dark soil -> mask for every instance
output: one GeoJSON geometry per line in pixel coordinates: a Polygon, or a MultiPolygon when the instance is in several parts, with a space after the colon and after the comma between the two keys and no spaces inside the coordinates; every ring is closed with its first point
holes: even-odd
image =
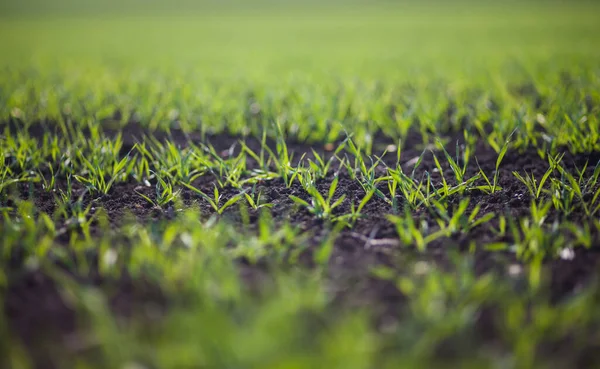
{"type": "MultiPolygon", "coordinates": [[[[422,254],[411,248],[383,242],[372,243],[367,240],[397,240],[396,229],[384,216],[393,210],[381,199],[374,197],[363,211],[365,215],[352,230],[344,230],[336,242],[328,271],[329,286],[335,305],[344,307],[369,306],[376,311],[377,322],[383,329],[400,311],[405,298],[393,283],[373,277],[371,271],[374,265],[387,265],[402,273],[402,266],[421,260],[441,268],[452,268],[450,253],[455,252],[468,255],[469,244],[479,245],[506,240],[496,237],[489,227],[497,227],[497,220],[468,234],[433,242],[422,254]]],[[[4,308],[11,329],[35,354],[34,359],[40,367],[57,367],[48,359],[49,353],[37,345],[39,333],[63,339],[76,332],[79,318],[61,294],[52,279],[40,271],[28,272],[20,260],[15,260],[4,308]]],[[[512,175],[512,171],[533,173],[539,179],[548,167],[547,161],[540,158],[535,150],[508,151],[500,169],[500,191],[492,195],[471,193],[471,206],[481,205],[480,215],[491,212],[518,217],[529,215],[531,199],[524,185],[512,175]]],[[[155,208],[139,196],[136,191],[151,195],[154,188],[138,183],[117,183],[106,196],[84,196],[85,206],[92,201],[94,210],[104,209],[112,227],[118,227],[128,214],[142,222],[167,221],[177,216],[172,205],[162,209],[155,208]]],[[[151,317],[168,308],[168,299],[159,288],[125,276],[115,280],[106,280],[93,274],[80,280],[108,291],[109,305],[118,316],[130,316],[141,311],[151,317]]],[[[550,282],[548,287],[553,301],[559,301],[575,293],[591,281],[597,281],[600,256],[600,235],[596,234],[591,249],[577,248],[573,259],[548,258],[544,266],[550,282]]],[[[293,203],[288,195],[308,198],[297,182],[288,188],[282,180],[272,180],[259,186],[266,200],[274,204],[272,212],[276,222],[288,222],[311,235],[307,249],[299,259],[308,266],[313,265],[312,250],[320,243],[330,227],[293,203]]],[[[477,247],[473,255],[473,270],[479,275],[490,271],[506,276],[508,264],[520,264],[510,252],[489,252],[477,247]]],[[[124,153],[131,149],[136,141],[151,133],[160,140],[169,139],[182,146],[202,139],[201,135],[174,130],[170,134],[145,131],[140,125],[130,124],[123,129],[124,153]]],[[[246,260],[240,260],[240,274],[251,290],[260,290],[260,284],[268,279],[268,263],[253,264],[246,260]]],[[[338,211],[347,212],[351,201],[358,203],[365,196],[362,187],[342,170],[335,198],[346,193],[347,199],[338,211]]],[[[22,186],[20,197],[32,199],[40,210],[52,214],[56,207],[54,198],[37,185],[33,188],[22,186]]],[[[573,155],[567,153],[562,161],[568,168],[581,167],[589,160],[590,171],[600,158],[600,153],[573,155]]],[[[483,145],[478,145],[475,154],[482,169],[493,174],[497,153],[483,145]]],[[[212,209],[194,192],[184,189],[181,196],[186,206],[198,206],[205,218],[213,215],[212,209]]],[[[249,209],[250,225],[242,226],[237,206],[226,211],[222,218],[239,225],[241,231],[251,232],[259,214],[249,209]]],[[[310,148],[329,155],[330,145],[289,142],[289,148],[298,159],[304,152],[310,157],[310,148]]],[[[241,138],[224,135],[208,136],[202,142],[210,142],[220,152],[226,153],[241,138]]],[[[416,136],[404,141],[408,143],[401,154],[405,164],[421,154],[423,148],[409,143],[422,141],[416,136]]],[[[440,180],[431,154],[426,154],[418,172],[428,171],[436,182],[440,180]]],[[[197,181],[195,185],[208,192],[212,191],[213,179],[208,176],[197,181]]],[[[483,332],[494,332],[493,322],[482,315],[479,329],[483,332]]],[[[378,133],[375,147],[378,152],[393,142],[378,133]]],[[[432,216],[423,209],[414,213],[415,218],[433,222],[432,216]]],[[[235,196],[239,190],[225,188],[222,192],[225,199],[235,196]]],[[[583,214],[576,211],[566,219],[585,222],[583,214]]],[[[45,129],[35,126],[29,128],[31,135],[40,137],[45,129]]],[[[319,189],[325,194],[332,178],[324,178],[319,189]]],[[[260,140],[247,138],[248,146],[259,150],[260,140]]],[[[92,235],[105,231],[99,224],[93,223],[92,235]]],[[[395,154],[383,158],[390,165],[395,165],[395,154]]],[[[445,178],[453,178],[450,168],[446,168],[445,178]]],[[[472,162],[470,175],[479,169],[472,162]]],[[[456,197],[449,200],[456,205],[460,199],[456,197]]],[[[449,136],[449,143],[461,138],[449,136]]],[[[83,191],[83,187],[75,185],[75,191],[83,191]]],[[[549,221],[560,216],[552,213],[549,221]]],[[[109,136],[117,131],[106,130],[109,136]]]]}

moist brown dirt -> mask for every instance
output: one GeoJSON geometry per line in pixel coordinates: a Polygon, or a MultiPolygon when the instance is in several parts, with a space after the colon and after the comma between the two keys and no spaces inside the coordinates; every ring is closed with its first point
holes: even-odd
{"type": "MultiPolygon", "coordinates": [[[[371,271],[374,265],[386,265],[402,273],[402,268],[420,259],[441,268],[452,268],[450,254],[456,252],[473,257],[472,268],[477,275],[489,272],[508,277],[508,265],[520,264],[512,252],[486,251],[479,246],[492,242],[511,241],[509,236],[499,237],[490,230],[498,227],[498,218],[468,233],[434,241],[423,253],[399,244],[395,228],[385,217],[393,208],[375,195],[363,210],[363,215],[352,229],[342,231],[335,243],[328,270],[328,287],[332,295],[333,305],[345,308],[367,306],[374,310],[378,327],[388,326],[402,309],[405,298],[392,282],[375,278],[371,271]],[[476,245],[475,250],[469,251],[470,245],[476,245]]],[[[36,334],[43,332],[54,337],[66,337],[76,331],[78,319],[73,308],[68,304],[51,278],[41,272],[27,272],[23,261],[17,257],[12,267],[8,289],[5,294],[4,310],[12,330],[21,341],[35,353],[34,358],[39,367],[52,367],[45,351],[36,345],[36,334]]],[[[493,194],[471,193],[470,210],[477,204],[481,206],[480,216],[490,212],[521,218],[530,214],[531,197],[525,186],[512,175],[512,171],[533,173],[539,180],[549,165],[535,150],[509,151],[500,166],[500,190],[493,194]]],[[[116,183],[107,195],[95,196],[84,194],[84,205],[92,204],[93,212],[103,209],[112,228],[119,227],[128,214],[143,223],[168,221],[178,216],[173,204],[160,209],[154,207],[136,193],[152,194],[155,188],[138,183],[116,183]]],[[[287,222],[310,235],[306,250],[299,259],[308,267],[313,265],[313,252],[321,243],[331,228],[327,222],[317,219],[305,209],[298,207],[288,196],[293,195],[308,200],[308,196],[297,182],[288,187],[281,178],[258,185],[266,201],[273,203],[272,214],[277,224],[287,222]]],[[[588,284],[599,280],[600,234],[593,234],[592,248],[576,248],[574,259],[547,258],[544,269],[549,277],[549,290],[553,301],[557,302],[574,294],[588,284]]],[[[168,308],[168,298],[158,287],[125,276],[114,280],[106,280],[93,273],[86,277],[78,276],[80,282],[103,288],[109,296],[109,305],[117,316],[132,316],[141,311],[162,311],[168,308]]],[[[163,141],[168,139],[182,146],[192,142],[208,142],[225,155],[229,149],[239,150],[238,137],[226,135],[203,135],[174,130],[170,133],[148,132],[138,124],[129,124],[123,129],[124,153],[145,136],[151,135],[163,141]]],[[[346,171],[342,169],[334,199],[345,193],[347,199],[335,212],[340,214],[349,212],[351,202],[359,203],[365,193],[358,181],[351,179],[346,171]]],[[[261,286],[269,277],[269,263],[254,264],[246,260],[240,260],[240,275],[247,283],[249,289],[259,291],[261,286]]],[[[33,201],[39,210],[52,214],[57,209],[54,197],[37,185],[19,187],[19,196],[33,201]]],[[[600,158],[600,153],[577,155],[566,153],[562,163],[569,169],[582,168],[587,161],[589,175],[600,158]]],[[[239,226],[241,232],[252,232],[260,212],[248,209],[250,224],[242,225],[239,208],[235,206],[225,211],[222,218],[239,226]]],[[[477,144],[475,154],[481,169],[493,176],[497,153],[482,144],[477,144]]],[[[405,139],[401,162],[404,168],[423,152],[419,135],[405,139]]],[[[215,213],[195,192],[183,188],[181,194],[184,205],[198,207],[206,220],[215,213]]],[[[328,145],[289,142],[289,149],[297,159],[306,153],[310,158],[312,149],[329,156],[328,145]]],[[[431,153],[426,153],[416,175],[430,173],[435,183],[441,181],[431,153]]],[[[478,328],[482,336],[493,339],[495,330],[493,319],[482,313],[478,328]]],[[[580,210],[565,217],[551,211],[547,224],[558,218],[583,223],[588,221],[580,210]]],[[[213,191],[214,178],[206,176],[195,182],[195,186],[207,192],[213,191]]],[[[374,148],[379,152],[395,142],[377,133],[374,148]]],[[[422,209],[413,212],[414,218],[434,224],[433,215],[422,209]]],[[[334,174],[330,174],[317,182],[320,193],[327,193],[334,174]]],[[[221,190],[225,200],[238,194],[240,190],[227,187],[221,190]]],[[[33,137],[41,137],[47,130],[36,125],[28,130],[33,137]]],[[[252,149],[260,150],[260,139],[243,138],[252,149]]],[[[388,154],[382,159],[387,165],[395,166],[396,155],[388,154]]],[[[454,143],[462,136],[448,136],[449,150],[453,156],[454,143]]],[[[105,230],[97,222],[92,225],[92,236],[105,230]]],[[[445,178],[452,182],[453,174],[447,165],[443,168],[445,178]]],[[[474,161],[468,169],[467,176],[479,171],[474,161]]],[[[86,189],[75,183],[74,192],[81,195],[86,189]]],[[[458,204],[460,196],[449,199],[451,204],[458,204]]],[[[57,187],[64,187],[66,182],[59,180],[57,187]]],[[[400,212],[405,205],[399,196],[400,212]]],[[[114,135],[116,131],[106,130],[107,135],[114,135]]],[[[388,195],[385,185],[380,190],[388,195]]],[[[68,266],[58,266],[68,272],[68,266]]],[[[334,164],[332,171],[340,169],[334,164]]],[[[378,170],[384,172],[381,164],[378,170]]]]}

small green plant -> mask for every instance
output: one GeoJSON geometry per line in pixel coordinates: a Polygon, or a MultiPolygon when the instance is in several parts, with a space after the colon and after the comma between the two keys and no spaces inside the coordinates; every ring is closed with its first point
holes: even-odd
{"type": "Polygon", "coordinates": [[[392,210],[394,214],[398,213],[398,202],[396,194],[399,191],[407,203],[413,210],[423,205],[428,206],[432,188],[431,179],[427,170],[424,174],[424,179],[417,181],[415,177],[416,172],[422,161],[426,152],[425,149],[414,163],[411,175],[407,176],[402,169],[400,161],[401,157],[401,142],[399,142],[397,151],[396,164],[396,169],[387,167],[387,176],[381,177],[376,180],[376,183],[383,181],[387,181],[391,200],[389,200],[382,195],[384,199],[392,206],[392,210]]]}
{"type": "Polygon", "coordinates": [[[213,194],[212,198],[202,191],[195,187],[189,184],[180,183],[185,187],[200,195],[211,207],[218,215],[221,215],[225,210],[234,205],[244,197],[245,191],[243,191],[227,200],[226,202],[221,205],[222,196],[219,191],[216,185],[214,185],[213,194]]]}
{"type": "MultiPolygon", "coordinates": [[[[447,160],[448,160],[457,180],[457,184],[451,187],[445,177],[443,168],[440,163],[436,155],[432,152],[435,165],[442,179],[441,188],[437,189],[432,185],[433,190],[438,200],[441,201],[454,194],[464,194],[465,192],[474,188],[474,183],[478,180],[480,175],[478,174],[470,178],[465,180],[462,170],[457,163],[453,161],[448,154],[447,160]]],[[[428,178],[428,186],[430,182],[428,178]]]]}
{"type": "Polygon", "coordinates": [[[345,194],[339,197],[337,200],[333,201],[333,197],[337,188],[339,181],[338,175],[334,178],[329,188],[328,194],[326,198],[322,196],[316,187],[313,179],[308,172],[304,177],[303,175],[301,182],[304,189],[311,198],[310,203],[296,196],[292,195],[289,196],[292,201],[305,208],[320,219],[328,219],[332,215],[332,211],[340,205],[342,204],[346,197],[345,194]]]}
{"type": "MultiPolygon", "coordinates": [[[[388,187],[391,195],[395,199],[397,190],[399,189],[406,203],[410,205],[412,209],[417,209],[422,205],[429,206],[429,203],[433,189],[429,173],[424,173],[425,179],[417,182],[412,176],[408,177],[403,173],[401,168],[394,170],[388,167],[388,177],[380,178],[380,180],[386,179],[388,182],[388,187]]],[[[397,212],[397,200],[394,200],[391,204],[394,212],[397,212]]]]}
{"type": "MultiPolygon", "coordinates": [[[[351,178],[356,178],[356,173],[360,173],[361,176],[359,182],[366,193],[372,192],[379,197],[391,205],[393,200],[388,199],[378,187],[378,183],[382,180],[377,178],[375,173],[378,166],[382,161],[380,157],[375,161],[369,157],[372,164],[368,167],[360,147],[355,144],[349,136],[346,140],[349,153],[354,156],[354,166],[352,166],[348,160],[346,166],[351,178]]],[[[344,164],[345,160],[341,162],[344,164]]]]}
{"type": "Polygon", "coordinates": [[[49,173],[50,171],[50,177],[48,180],[46,177],[42,172],[43,171],[39,170],[38,173],[40,179],[42,183],[42,187],[46,192],[50,192],[55,191],[57,174],[55,174],[52,164],[47,166],[49,173]]]}
{"type": "Polygon", "coordinates": [[[177,200],[180,194],[181,190],[175,190],[170,180],[156,176],[155,194],[155,198],[153,199],[146,195],[138,191],[136,193],[151,204],[156,208],[161,208],[177,200]]]}
{"type": "Polygon", "coordinates": [[[364,198],[359,202],[358,206],[355,206],[354,202],[351,203],[350,210],[348,214],[341,215],[335,218],[336,222],[340,222],[345,223],[348,228],[354,226],[357,221],[362,215],[362,211],[363,209],[371,199],[374,195],[374,191],[370,192],[365,194],[364,198]]]}
{"type": "Polygon", "coordinates": [[[65,221],[66,228],[61,232],[66,232],[70,230],[81,230],[88,240],[91,237],[90,232],[90,228],[91,224],[94,219],[91,215],[91,211],[93,203],[91,201],[86,205],[84,200],[87,190],[82,192],[77,198],[74,194],[70,177],[67,177],[67,187],[65,192],[61,188],[55,196],[55,202],[57,205],[56,214],[65,221]]]}
{"type": "MultiPolygon", "coordinates": [[[[456,158],[454,160],[445,148],[443,144],[439,138],[435,141],[440,149],[441,148],[448,163],[451,169],[454,174],[457,184],[463,183],[469,161],[471,155],[470,146],[467,145],[463,151],[462,158],[460,154],[460,149],[458,141],[456,142],[456,146],[455,150],[456,154],[456,158]],[[462,161],[462,165],[460,164],[462,161]]],[[[439,169],[439,167],[437,160],[434,153],[434,158],[439,169]]],[[[443,173],[440,169],[440,173],[443,174],[443,173]]]]}
{"type": "Polygon", "coordinates": [[[478,161],[477,164],[479,169],[479,173],[481,177],[486,181],[487,186],[481,186],[475,187],[489,194],[493,194],[497,191],[502,189],[499,185],[500,165],[509,148],[510,140],[515,131],[513,131],[500,150],[495,164],[495,169],[492,181],[491,181],[482,169],[478,161]]]}
{"type": "MultiPolygon", "coordinates": [[[[331,166],[333,162],[338,156],[339,153],[344,150],[347,144],[350,140],[350,137],[347,137],[344,141],[339,144],[334,151],[330,154],[330,158],[326,160],[324,155],[319,154],[318,152],[313,149],[311,149],[313,155],[315,159],[314,162],[312,159],[308,159],[309,164],[309,168],[313,171],[317,178],[321,179],[327,176],[330,171],[331,166]]],[[[341,167],[343,164],[341,162],[341,167]]]]}
{"type": "Polygon", "coordinates": [[[447,237],[460,232],[467,233],[473,229],[490,221],[496,215],[493,213],[487,213],[478,218],[477,217],[481,208],[479,204],[474,207],[468,216],[466,212],[470,202],[469,198],[462,199],[458,206],[450,213],[446,207],[437,201],[433,201],[433,209],[439,218],[436,220],[440,229],[437,231],[447,237]]]}
{"type": "Polygon", "coordinates": [[[270,203],[267,203],[263,202],[262,193],[260,189],[257,193],[256,189],[256,185],[255,184],[250,192],[251,193],[244,193],[244,196],[252,209],[257,210],[263,208],[269,208],[273,207],[274,204],[270,203]]]}
{"type": "Polygon", "coordinates": [[[426,250],[427,245],[439,237],[439,234],[429,235],[424,234],[428,228],[428,224],[424,221],[419,225],[414,221],[412,214],[406,209],[403,216],[395,215],[387,215],[386,217],[390,222],[394,224],[397,233],[403,245],[408,246],[414,245],[416,249],[422,252],[426,250]]]}
{"type": "Polygon", "coordinates": [[[561,180],[552,179],[552,187],[556,195],[554,197],[556,206],[567,213],[572,212],[577,206],[581,206],[585,214],[589,216],[594,215],[600,211],[600,187],[594,193],[589,190],[596,185],[600,171],[597,165],[592,176],[586,181],[583,180],[585,168],[579,172],[578,179],[563,167],[560,163],[556,163],[556,167],[561,176],[561,180]],[[585,198],[589,195],[590,199],[585,198]]]}
{"type": "Polygon", "coordinates": [[[560,161],[565,154],[554,157],[549,157],[549,167],[542,177],[538,183],[533,173],[529,174],[526,173],[524,177],[519,174],[518,172],[514,171],[513,175],[526,186],[531,196],[535,199],[539,199],[543,191],[545,184],[550,177],[550,176],[559,166],[560,161]]]}
{"type": "Polygon", "coordinates": [[[97,192],[103,194],[107,194],[115,183],[123,173],[126,166],[128,164],[129,156],[127,156],[115,162],[114,166],[107,171],[105,167],[94,158],[94,163],[87,159],[83,153],[79,152],[78,156],[85,168],[83,175],[73,175],[74,179],[81,183],[92,192],[97,192]]]}

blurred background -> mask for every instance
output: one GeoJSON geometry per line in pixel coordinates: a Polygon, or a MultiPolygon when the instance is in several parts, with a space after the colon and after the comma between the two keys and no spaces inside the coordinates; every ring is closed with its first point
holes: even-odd
{"type": "Polygon", "coordinates": [[[0,3],[0,44],[3,50],[0,63],[19,66],[72,61],[77,65],[157,68],[181,70],[200,69],[207,73],[248,75],[258,73],[276,74],[333,72],[338,75],[383,76],[391,78],[398,74],[409,78],[419,71],[443,75],[451,73],[470,76],[491,71],[513,73],[517,69],[548,64],[555,68],[580,63],[582,59],[600,60],[600,7],[593,1],[400,1],[332,0],[326,1],[256,0],[252,1],[132,0],[85,1],[67,0],[5,0],[0,3]]]}
{"type": "Polygon", "coordinates": [[[364,122],[378,122],[387,127],[389,102],[408,115],[437,116],[449,100],[472,100],[490,95],[502,99],[508,115],[512,111],[510,90],[527,91],[534,85],[542,95],[564,83],[565,72],[592,87],[600,74],[600,6],[597,2],[575,1],[343,1],[209,0],[140,1],[11,0],[0,2],[0,120],[7,120],[16,113],[30,121],[54,121],[69,113],[79,122],[95,121],[118,114],[125,122],[130,116],[153,127],[170,124],[174,116],[194,130],[202,120],[206,129],[247,134],[249,124],[244,113],[253,101],[259,101],[267,116],[280,117],[284,109],[291,121],[303,121],[303,137],[313,135],[315,120],[339,119],[338,131],[329,130],[333,138],[342,129],[365,130],[364,122]],[[353,107],[352,119],[345,119],[337,104],[353,107]]]}

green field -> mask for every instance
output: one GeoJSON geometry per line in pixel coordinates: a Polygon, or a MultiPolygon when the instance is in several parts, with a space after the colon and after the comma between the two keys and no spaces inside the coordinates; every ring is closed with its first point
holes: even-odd
{"type": "Polygon", "coordinates": [[[9,368],[537,368],[573,368],[600,366],[600,3],[580,1],[477,2],[311,1],[117,1],[29,0],[0,3],[0,307],[0,368],[9,368]]]}

